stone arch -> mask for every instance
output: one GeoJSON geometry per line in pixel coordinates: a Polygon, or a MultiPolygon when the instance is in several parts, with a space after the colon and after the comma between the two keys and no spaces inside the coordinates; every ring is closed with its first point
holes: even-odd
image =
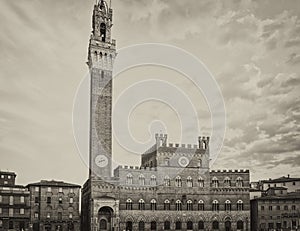
{"type": "Polygon", "coordinates": [[[111,207],[107,206],[102,206],[98,211],[98,229],[99,231],[110,230],[112,229],[112,220],[114,211],[111,207]]]}

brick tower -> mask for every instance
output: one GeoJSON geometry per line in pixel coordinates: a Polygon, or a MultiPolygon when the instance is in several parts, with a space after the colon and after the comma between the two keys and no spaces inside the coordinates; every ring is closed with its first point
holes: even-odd
{"type": "Polygon", "coordinates": [[[110,178],[111,174],[112,142],[112,124],[111,120],[112,110],[112,73],[113,63],[116,56],[115,40],[111,40],[112,16],[112,11],[106,1],[102,0],[94,6],[92,27],[93,29],[89,43],[88,58],[88,64],[90,71],[91,78],[90,119],[90,178],[93,179],[97,178],[106,179],[110,178]]]}

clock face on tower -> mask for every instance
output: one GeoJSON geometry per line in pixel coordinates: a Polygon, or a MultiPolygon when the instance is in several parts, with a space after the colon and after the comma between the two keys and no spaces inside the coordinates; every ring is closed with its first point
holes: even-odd
{"type": "Polygon", "coordinates": [[[182,167],[186,167],[189,163],[189,159],[188,158],[183,156],[184,157],[180,157],[178,160],[178,164],[182,167]]]}
{"type": "Polygon", "coordinates": [[[106,167],[108,164],[108,158],[106,156],[102,155],[98,155],[97,157],[96,155],[95,161],[96,165],[101,168],[106,167]]]}

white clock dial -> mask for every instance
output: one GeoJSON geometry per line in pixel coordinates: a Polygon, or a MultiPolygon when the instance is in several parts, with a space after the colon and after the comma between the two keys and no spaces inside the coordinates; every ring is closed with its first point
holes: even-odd
{"type": "Polygon", "coordinates": [[[178,160],[179,165],[182,167],[186,167],[189,163],[189,159],[186,157],[180,157],[178,160]]]}
{"type": "Polygon", "coordinates": [[[106,156],[102,155],[98,155],[97,157],[96,155],[95,161],[96,165],[101,168],[106,167],[108,164],[108,158],[106,156]]]}

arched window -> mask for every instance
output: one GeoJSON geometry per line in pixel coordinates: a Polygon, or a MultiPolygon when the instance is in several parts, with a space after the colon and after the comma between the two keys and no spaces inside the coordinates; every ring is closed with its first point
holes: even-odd
{"type": "Polygon", "coordinates": [[[242,220],[238,220],[237,223],[237,229],[239,230],[243,230],[244,229],[244,225],[242,220]]]}
{"type": "Polygon", "coordinates": [[[226,200],[225,203],[225,211],[231,211],[231,201],[230,200],[226,200]]]}
{"type": "Polygon", "coordinates": [[[193,230],[193,222],[192,221],[188,221],[187,224],[187,230],[193,230]]]}
{"type": "Polygon", "coordinates": [[[219,187],[219,182],[217,178],[215,177],[213,177],[212,180],[212,187],[216,187],[215,188],[219,187]]]}
{"type": "Polygon", "coordinates": [[[192,177],[188,176],[187,179],[187,187],[193,187],[193,182],[192,177]]]}
{"type": "Polygon", "coordinates": [[[243,211],[244,210],[243,201],[242,200],[238,200],[237,203],[237,210],[239,211],[243,211]]]}
{"type": "Polygon", "coordinates": [[[143,186],[144,184],[145,186],[145,178],[143,174],[142,173],[139,177],[139,184],[143,186]]]}
{"type": "Polygon", "coordinates": [[[203,200],[199,200],[198,205],[198,211],[204,211],[204,201],[203,200]]]}
{"type": "Polygon", "coordinates": [[[199,221],[198,224],[198,228],[199,230],[203,230],[204,228],[204,221],[199,221]]]}
{"type": "Polygon", "coordinates": [[[239,176],[236,180],[236,187],[243,187],[243,179],[240,177],[239,176]]]}
{"type": "Polygon", "coordinates": [[[155,186],[156,184],[156,176],[154,175],[152,175],[150,179],[150,185],[155,186]]]}
{"type": "Polygon", "coordinates": [[[133,227],[133,225],[132,221],[127,221],[126,224],[126,230],[128,231],[132,231],[133,227]]]}
{"type": "Polygon", "coordinates": [[[132,200],[130,198],[126,200],[126,210],[132,210],[132,200]]]}
{"type": "Polygon", "coordinates": [[[156,226],[156,221],[152,221],[151,224],[151,230],[156,230],[157,229],[156,226]]]}
{"type": "Polygon", "coordinates": [[[213,221],[212,226],[213,231],[214,230],[218,230],[219,228],[219,222],[217,221],[213,221]]]}
{"type": "Polygon", "coordinates": [[[145,201],[142,199],[140,199],[139,202],[139,210],[145,210],[145,201]]]}
{"type": "Polygon", "coordinates": [[[164,210],[170,210],[170,202],[167,198],[164,202],[164,210]]]}
{"type": "Polygon", "coordinates": [[[132,174],[128,173],[130,174],[127,174],[126,180],[126,184],[131,185],[133,182],[133,178],[132,174]]]}
{"type": "Polygon", "coordinates": [[[225,177],[224,182],[224,187],[230,187],[231,185],[231,181],[229,177],[225,177]]]}
{"type": "Polygon", "coordinates": [[[177,211],[181,211],[182,209],[182,202],[179,200],[177,200],[176,203],[176,209],[177,211]]]}
{"type": "Polygon", "coordinates": [[[164,179],[164,185],[166,186],[170,186],[170,177],[169,176],[165,176],[164,179]]]}
{"type": "Polygon", "coordinates": [[[212,204],[212,211],[219,211],[219,202],[216,200],[214,200],[212,204]]]}
{"type": "Polygon", "coordinates": [[[105,23],[101,23],[100,26],[100,33],[101,41],[104,42],[105,42],[106,38],[106,27],[105,23]]]}
{"type": "Polygon", "coordinates": [[[152,199],[150,203],[151,205],[151,210],[156,210],[157,208],[157,204],[155,199],[152,199]]]}
{"type": "Polygon", "coordinates": [[[182,223],[180,221],[176,221],[175,226],[175,230],[181,230],[182,228],[182,223]]]}
{"type": "Polygon", "coordinates": [[[204,181],[202,177],[199,177],[198,180],[199,187],[202,187],[200,188],[204,187],[204,181]]]}
{"type": "Polygon", "coordinates": [[[188,200],[187,203],[187,209],[188,211],[192,211],[193,209],[193,202],[190,200],[188,200]]]}
{"type": "Polygon", "coordinates": [[[101,230],[106,230],[107,228],[107,221],[105,219],[101,219],[99,223],[101,223],[99,225],[101,230]]]}
{"type": "Polygon", "coordinates": [[[144,231],[145,229],[145,222],[144,221],[140,221],[138,225],[139,231],[144,231]]]}
{"type": "Polygon", "coordinates": [[[164,162],[165,160],[165,166],[169,166],[170,165],[170,161],[169,158],[165,158],[164,162]]]}
{"type": "Polygon", "coordinates": [[[175,186],[178,187],[182,187],[182,181],[180,176],[177,176],[175,180],[175,186]]]}
{"type": "Polygon", "coordinates": [[[164,230],[170,230],[170,221],[165,221],[164,224],[164,230]]]}

